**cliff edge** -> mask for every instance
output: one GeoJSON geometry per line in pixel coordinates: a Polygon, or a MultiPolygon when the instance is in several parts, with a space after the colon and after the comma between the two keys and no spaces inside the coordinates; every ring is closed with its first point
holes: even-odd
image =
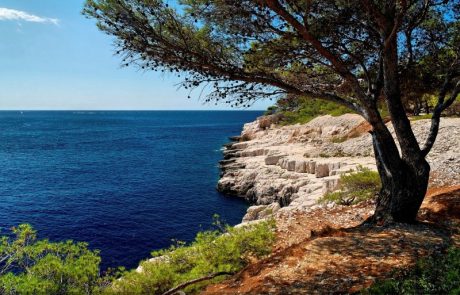
{"type": "MultiPolygon", "coordinates": [[[[248,211],[242,223],[273,216],[276,222],[276,242],[272,253],[267,258],[253,262],[234,276],[220,283],[208,287],[202,294],[341,294],[358,293],[382,280],[393,278],[396,272],[411,269],[422,256],[445,255],[447,249],[460,248],[460,161],[458,148],[460,144],[460,118],[443,118],[437,142],[427,159],[432,167],[430,187],[418,215],[416,224],[395,224],[379,227],[362,226],[362,222],[372,215],[374,208],[373,200],[365,201],[352,206],[318,205],[317,201],[324,193],[335,189],[340,175],[356,169],[360,164],[375,170],[369,127],[359,116],[349,114],[338,117],[319,117],[304,125],[280,126],[271,123],[269,128],[264,117],[245,125],[241,137],[245,141],[239,141],[229,145],[224,153],[226,158],[222,163],[222,176],[217,187],[222,191],[245,198],[254,204],[248,211]]],[[[411,122],[419,141],[423,141],[430,126],[429,119],[411,122]]]]}
{"type": "MultiPolygon", "coordinates": [[[[336,190],[339,183],[340,175],[356,170],[359,165],[376,170],[373,154],[371,138],[368,132],[370,127],[361,116],[354,114],[346,114],[341,116],[335,117],[329,115],[318,117],[303,125],[278,126],[276,116],[260,117],[256,121],[246,124],[236,142],[226,145],[224,152],[224,159],[221,163],[221,177],[217,186],[218,190],[224,193],[245,198],[252,204],[242,222],[266,218],[275,214],[289,214],[295,212],[308,212],[321,206],[316,201],[326,193],[336,190]]],[[[430,187],[460,184],[460,118],[442,118],[438,138],[428,158],[432,170],[430,187]]],[[[419,142],[425,141],[431,123],[430,120],[419,120],[411,122],[419,142]]],[[[388,123],[389,128],[394,135],[392,125],[388,123]]],[[[334,206],[332,203],[324,206],[334,206]]]]}

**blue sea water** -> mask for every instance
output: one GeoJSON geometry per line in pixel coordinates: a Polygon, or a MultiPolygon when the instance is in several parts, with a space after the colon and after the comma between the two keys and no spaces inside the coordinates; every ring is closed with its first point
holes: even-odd
{"type": "Polygon", "coordinates": [[[239,223],[247,207],[246,203],[238,199],[224,196],[215,190],[219,173],[218,162],[222,157],[220,149],[230,136],[239,134],[244,123],[254,120],[261,113],[250,111],[215,111],[99,112],[0,112],[0,225],[2,234],[8,233],[10,227],[26,222],[31,224],[39,231],[39,237],[56,241],[69,239],[88,242],[91,248],[101,250],[103,268],[121,266],[136,267],[139,261],[148,257],[152,250],[169,246],[172,238],[187,241],[191,240],[199,230],[210,226],[213,214],[217,213],[229,224],[239,223]]]}

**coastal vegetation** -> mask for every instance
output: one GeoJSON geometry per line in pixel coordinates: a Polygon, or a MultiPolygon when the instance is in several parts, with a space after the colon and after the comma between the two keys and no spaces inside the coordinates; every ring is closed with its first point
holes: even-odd
{"type": "Polygon", "coordinates": [[[304,97],[293,100],[288,98],[281,99],[273,106],[268,108],[266,115],[275,114],[281,115],[281,125],[300,124],[304,124],[319,116],[326,115],[339,116],[346,113],[350,113],[351,111],[345,107],[335,103],[326,101],[319,99],[312,100],[304,97]]]}
{"type": "Polygon", "coordinates": [[[183,289],[190,292],[196,291],[212,282],[216,282],[239,271],[250,262],[261,258],[271,253],[274,237],[274,221],[261,222],[253,225],[236,228],[223,225],[217,220],[217,229],[212,231],[205,231],[198,234],[193,242],[187,245],[183,243],[178,243],[167,249],[153,252],[154,260],[141,263],[142,271],[135,270],[124,273],[122,279],[114,282],[108,293],[123,294],[161,294],[181,284],[204,277],[210,279],[187,286],[183,289]],[[214,277],[214,273],[220,275],[214,277]]]}
{"type": "Polygon", "coordinates": [[[453,247],[448,250],[446,254],[429,257],[420,259],[415,266],[395,274],[393,278],[378,282],[370,288],[362,292],[362,294],[460,294],[460,248],[453,247]]]}
{"type": "Polygon", "coordinates": [[[339,186],[337,191],[327,193],[317,201],[320,203],[334,202],[340,205],[349,205],[356,204],[363,201],[374,198],[377,195],[381,188],[381,184],[378,172],[362,166],[358,166],[357,171],[340,175],[339,186]]]}
{"type": "MultiPolygon", "coordinates": [[[[339,104],[333,102],[325,101],[321,99],[311,99],[304,97],[293,98],[289,96],[285,98],[280,99],[273,105],[268,107],[264,115],[278,115],[280,125],[305,124],[317,117],[325,115],[338,116],[348,113],[354,113],[351,110],[339,104]]],[[[410,115],[409,120],[414,121],[432,118],[432,112],[428,112],[436,106],[435,96],[431,95],[426,95],[424,98],[423,103],[425,107],[423,108],[424,112],[421,112],[422,109],[417,109],[413,101],[403,101],[405,110],[410,115]]],[[[449,109],[447,109],[443,116],[450,117],[460,117],[460,94],[449,109]]],[[[382,117],[386,119],[390,117],[387,107],[384,103],[380,102],[379,107],[379,111],[382,117]]]]}
{"type": "Polygon", "coordinates": [[[123,66],[133,65],[145,70],[167,71],[185,76],[182,87],[192,90],[200,86],[211,86],[205,101],[223,102],[235,107],[245,107],[262,98],[280,99],[289,95],[298,98],[321,99],[341,105],[363,116],[371,126],[374,152],[382,184],[372,222],[376,224],[397,222],[408,223],[414,222],[427,190],[431,168],[426,159],[437,138],[441,116],[455,101],[460,92],[460,6],[457,0],[437,1],[364,0],[360,1],[280,1],[276,0],[212,1],[188,0],[169,5],[169,1],[116,0],[86,0],[84,15],[96,19],[99,29],[114,37],[117,53],[123,56],[123,66]],[[416,104],[419,110],[423,104],[419,102],[428,95],[436,96],[436,102],[432,110],[432,122],[424,143],[418,144],[404,105],[416,104]],[[396,139],[391,135],[379,107],[381,103],[385,104],[395,131],[396,139]]]}
{"type": "Polygon", "coordinates": [[[274,221],[267,221],[248,226],[236,228],[223,224],[217,218],[214,224],[217,229],[199,232],[192,243],[177,242],[170,248],[152,252],[155,259],[141,263],[142,270],[110,270],[102,274],[99,265],[101,261],[98,251],[88,249],[87,243],[67,241],[54,243],[47,240],[38,240],[36,231],[27,223],[12,229],[12,236],[1,237],[0,256],[0,294],[7,294],[162,294],[173,288],[182,285],[186,291],[196,291],[210,283],[218,281],[240,270],[250,262],[270,254],[274,240],[274,221]]]}
{"type": "Polygon", "coordinates": [[[64,242],[51,242],[47,240],[38,240],[36,231],[29,224],[22,224],[12,229],[12,235],[1,237],[0,252],[0,294],[20,294],[96,294],[111,280],[110,276],[100,276],[99,266],[101,259],[98,252],[89,249],[86,243],[68,241],[64,242]]]}
{"type": "MultiPolygon", "coordinates": [[[[417,294],[460,294],[460,186],[442,182],[436,188],[434,180],[451,181],[445,174],[458,174],[458,135],[459,120],[448,118],[440,128],[441,117],[459,111],[460,79],[460,2],[456,0],[360,0],[356,1],[252,0],[87,0],[83,14],[96,20],[98,28],[115,38],[116,54],[122,56],[123,67],[133,65],[144,71],[157,70],[183,76],[182,86],[192,92],[200,87],[208,102],[225,103],[233,107],[247,107],[260,99],[272,98],[278,102],[265,113],[273,115],[245,125],[246,133],[225,146],[224,159],[220,162],[222,186],[230,194],[244,196],[252,205],[240,226],[230,227],[215,216],[213,228],[199,232],[192,242],[174,241],[170,247],[155,251],[135,269],[101,269],[101,254],[86,242],[40,240],[35,228],[22,223],[0,238],[0,294],[153,294],[172,295],[182,291],[194,295],[206,289],[212,295],[218,290],[240,290],[234,293],[275,294],[310,293],[417,294]],[[454,139],[433,148],[437,138],[450,137],[454,139]],[[308,122],[311,126],[286,126],[276,129],[273,124],[287,125],[308,122]],[[319,206],[315,203],[337,203],[344,206],[319,206]],[[433,167],[446,166],[433,172],[427,160],[428,154],[433,167]],[[376,167],[375,171],[360,165],[376,167]]],[[[180,153],[171,152],[174,162],[195,164],[181,145],[180,153]],[[176,157],[185,154],[185,161],[176,157]]],[[[111,211],[109,223],[118,225],[120,217],[111,211]]],[[[129,154],[121,143],[128,137],[115,138],[123,154],[129,154]]],[[[134,155],[142,163],[151,152],[134,155]]],[[[130,195],[144,195],[144,190],[127,190],[130,195]]],[[[136,216],[139,227],[148,223],[140,216],[136,216]]],[[[109,200],[98,200],[98,207],[108,206],[109,200]]],[[[128,198],[137,210],[141,203],[128,198]]],[[[105,154],[105,148],[98,148],[96,155],[105,154]]],[[[142,129],[142,143],[146,133],[144,121],[142,129]]],[[[148,177],[143,173],[133,184],[148,177]]],[[[94,163],[98,159],[88,158],[84,163],[94,163]]],[[[62,209],[62,216],[74,216],[62,209]]]]}

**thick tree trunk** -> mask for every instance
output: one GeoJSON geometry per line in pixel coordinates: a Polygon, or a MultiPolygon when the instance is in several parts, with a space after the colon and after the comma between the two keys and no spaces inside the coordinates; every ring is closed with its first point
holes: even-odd
{"type": "Polygon", "coordinates": [[[394,157],[390,158],[387,152],[392,152],[384,146],[389,143],[386,141],[382,141],[382,135],[379,130],[372,133],[374,150],[378,169],[382,183],[382,188],[378,196],[374,215],[369,221],[375,224],[385,224],[393,222],[397,222],[410,223],[415,222],[416,216],[425,196],[427,190],[429,177],[430,167],[427,161],[422,157],[413,157],[394,160],[394,157]]]}
{"type": "Polygon", "coordinates": [[[395,30],[399,24],[395,17],[396,5],[388,7],[388,23],[382,33],[385,41],[383,53],[383,75],[384,83],[383,92],[401,152],[397,149],[395,141],[387,128],[383,123],[377,111],[369,107],[369,121],[373,127],[372,136],[376,161],[382,184],[382,188],[377,199],[376,209],[374,215],[369,221],[375,224],[384,224],[394,222],[401,222],[408,223],[415,222],[416,216],[425,196],[428,185],[430,167],[421,151],[401,100],[401,92],[399,83],[397,34],[395,30]]]}

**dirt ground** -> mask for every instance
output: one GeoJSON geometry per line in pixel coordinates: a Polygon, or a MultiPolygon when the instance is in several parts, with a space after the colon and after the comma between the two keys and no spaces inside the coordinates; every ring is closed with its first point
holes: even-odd
{"type": "Polygon", "coordinates": [[[320,209],[307,213],[293,214],[277,218],[277,241],[273,254],[265,259],[253,263],[231,278],[219,284],[210,286],[202,293],[209,294],[312,294],[353,293],[369,286],[378,279],[389,277],[395,269],[408,267],[413,264],[421,257],[442,251],[451,245],[460,246],[460,186],[429,189],[420,211],[417,224],[409,225],[395,225],[370,228],[359,225],[372,214],[374,205],[368,202],[348,207],[341,206],[330,209],[320,209]]]}

